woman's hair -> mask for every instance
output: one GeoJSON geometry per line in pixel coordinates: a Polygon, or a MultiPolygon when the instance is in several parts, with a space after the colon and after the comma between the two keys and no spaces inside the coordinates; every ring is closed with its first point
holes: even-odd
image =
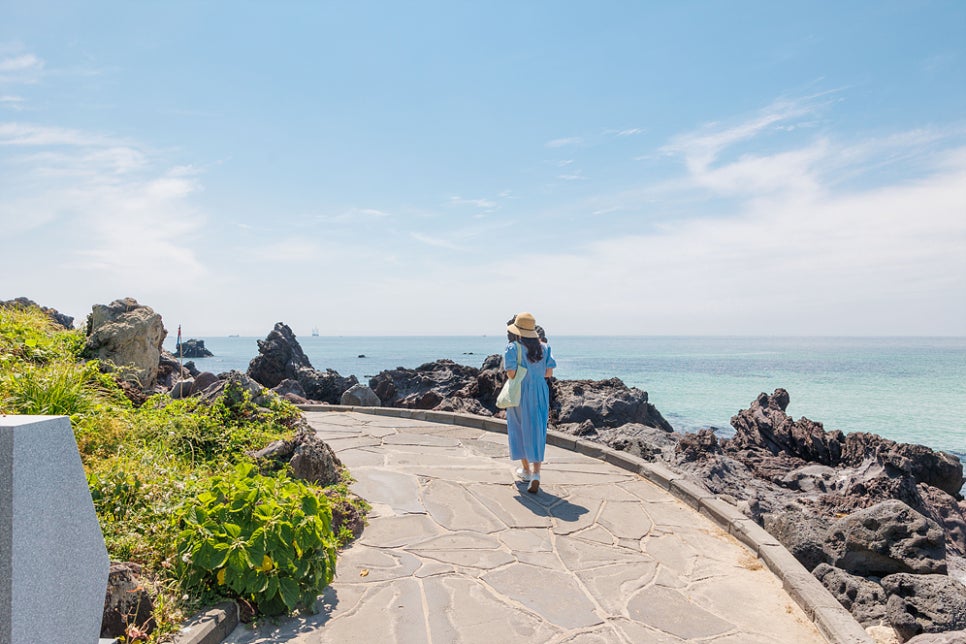
{"type": "Polygon", "coordinates": [[[542,345],[539,338],[520,337],[519,339],[527,350],[527,358],[529,362],[534,363],[540,361],[543,356],[542,345]]]}

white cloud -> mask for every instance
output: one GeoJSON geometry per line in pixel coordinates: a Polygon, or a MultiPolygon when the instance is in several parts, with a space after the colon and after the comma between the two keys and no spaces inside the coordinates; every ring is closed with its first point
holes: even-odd
{"type": "Polygon", "coordinates": [[[0,95],[0,107],[13,110],[20,110],[24,109],[26,100],[21,96],[13,95],[0,95]]]}
{"type": "Polygon", "coordinates": [[[14,122],[0,123],[0,146],[60,146],[103,147],[127,144],[123,140],[108,136],[75,129],[14,122]]]}
{"type": "Polygon", "coordinates": [[[785,127],[793,120],[801,117],[814,115],[822,106],[814,97],[799,100],[779,99],[759,112],[755,117],[734,125],[725,127],[718,123],[708,123],[699,131],[676,136],[660,150],[668,155],[681,155],[685,158],[688,168],[693,172],[699,172],[708,168],[719,156],[724,149],[737,143],[749,140],[772,128],[785,127]]]}
{"type": "Polygon", "coordinates": [[[391,213],[372,208],[351,208],[342,212],[335,214],[318,214],[312,218],[317,222],[322,222],[332,224],[349,222],[361,220],[383,219],[392,217],[391,213]]]}
{"type": "Polygon", "coordinates": [[[5,197],[0,203],[0,223],[11,238],[12,253],[30,255],[30,244],[16,242],[22,236],[29,240],[42,233],[46,252],[56,259],[44,270],[58,272],[69,270],[72,277],[82,276],[106,284],[134,281],[141,286],[173,287],[172,274],[183,280],[203,276],[207,270],[192,248],[191,235],[202,227],[206,217],[192,202],[193,195],[201,189],[196,169],[186,166],[159,168],[156,160],[132,143],[95,132],[53,126],[0,122],[0,191],[5,197]]]}
{"type": "Polygon", "coordinates": [[[410,237],[415,240],[430,246],[452,250],[461,250],[461,247],[446,239],[440,237],[436,237],[416,232],[411,232],[410,237]]]}
{"type": "Polygon", "coordinates": [[[584,140],[580,137],[569,137],[563,138],[554,139],[545,143],[545,147],[552,148],[556,148],[581,144],[584,140]]]}
{"type": "Polygon", "coordinates": [[[452,196],[446,203],[449,205],[460,206],[467,205],[485,209],[491,209],[496,207],[497,203],[491,200],[483,198],[473,199],[468,199],[457,196],[452,196]]]}
{"type": "Polygon", "coordinates": [[[44,64],[42,60],[32,54],[24,54],[0,59],[0,73],[19,72],[30,70],[38,70],[43,68],[44,64]]]}
{"type": "Polygon", "coordinates": [[[44,61],[32,53],[0,53],[0,84],[32,84],[38,82],[44,71],[44,61]]]}

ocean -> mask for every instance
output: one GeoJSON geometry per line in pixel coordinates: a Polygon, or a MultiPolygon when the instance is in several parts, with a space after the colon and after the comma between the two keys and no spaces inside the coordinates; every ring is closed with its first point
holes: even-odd
{"type": "MultiPolygon", "coordinates": [[[[915,443],[954,453],[966,461],[966,338],[702,337],[604,337],[551,335],[550,342],[557,363],[556,376],[563,379],[600,379],[619,377],[628,385],[648,391],[650,400],[678,432],[711,427],[724,436],[731,435],[730,418],[762,393],[782,387],[790,393],[789,415],[821,422],[827,430],[872,432],[900,442],[915,443]]],[[[355,375],[362,382],[385,369],[416,366],[443,358],[479,368],[486,356],[504,351],[505,335],[471,337],[297,337],[302,349],[316,369],[334,369],[342,375],[355,375]]],[[[233,369],[245,371],[257,352],[256,337],[202,337],[214,357],[194,360],[198,369],[218,373],[233,369]]],[[[168,336],[165,347],[173,351],[175,339],[168,336]]]]}

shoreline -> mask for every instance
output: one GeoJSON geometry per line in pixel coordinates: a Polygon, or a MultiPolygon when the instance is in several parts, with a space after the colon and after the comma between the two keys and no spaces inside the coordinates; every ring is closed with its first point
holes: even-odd
{"type": "MultiPolygon", "coordinates": [[[[821,338],[817,360],[811,360],[813,338],[805,338],[805,346],[772,346],[770,338],[743,338],[739,343],[717,336],[711,338],[686,336],[673,337],[669,347],[664,336],[637,336],[629,358],[616,359],[608,353],[628,337],[620,336],[550,337],[559,364],[557,373],[560,378],[601,380],[617,376],[628,385],[647,391],[677,431],[692,432],[711,427],[723,438],[732,435],[730,419],[759,394],[783,387],[793,394],[789,414],[819,421],[828,429],[878,434],[900,442],[924,445],[966,458],[966,427],[949,426],[951,421],[961,421],[966,410],[966,391],[956,395],[954,372],[933,382],[927,375],[905,375],[900,364],[883,376],[858,377],[854,369],[882,369],[883,352],[876,349],[890,338],[872,337],[858,339],[863,350],[843,356],[827,351],[829,342],[836,347],[842,338],[821,338]],[[593,358],[600,346],[606,355],[600,361],[593,358]]],[[[344,376],[354,375],[364,384],[384,370],[402,367],[410,369],[442,358],[478,369],[485,358],[502,350],[500,338],[467,336],[325,336],[297,338],[315,369],[332,369],[344,376]]],[[[200,369],[218,373],[234,369],[244,372],[258,352],[257,337],[203,337],[215,357],[193,361],[200,369]]],[[[966,382],[966,338],[926,338],[934,353],[961,352],[964,364],[958,368],[966,382]]],[[[902,338],[904,354],[916,355],[920,349],[917,338],[902,338]]],[[[170,334],[165,345],[175,344],[170,334]]]]}

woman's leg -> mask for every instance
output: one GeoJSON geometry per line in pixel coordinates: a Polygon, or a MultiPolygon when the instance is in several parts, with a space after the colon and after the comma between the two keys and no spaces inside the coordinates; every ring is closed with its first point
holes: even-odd
{"type": "Polygon", "coordinates": [[[539,490],[540,480],[540,473],[542,462],[537,462],[535,461],[531,463],[532,467],[532,473],[530,479],[530,483],[528,487],[528,492],[535,493],[539,490]]]}

